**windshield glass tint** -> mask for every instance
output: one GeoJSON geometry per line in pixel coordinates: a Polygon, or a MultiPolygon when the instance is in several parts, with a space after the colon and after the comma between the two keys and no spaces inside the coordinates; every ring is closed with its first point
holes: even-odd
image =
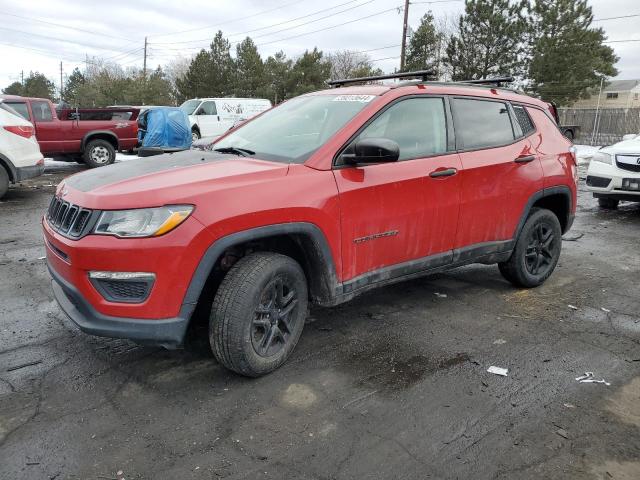
{"type": "Polygon", "coordinates": [[[371,101],[375,97],[366,95],[320,95],[295,98],[267,112],[260,117],[243,126],[215,144],[213,149],[234,147],[254,151],[257,158],[288,163],[302,163],[371,101]]]}
{"type": "Polygon", "coordinates": [[[201,103],[201,100],[188,100],[183,103],[179,108],[184,111],[187,115],[192,115],[197,106],[201,103]]]}

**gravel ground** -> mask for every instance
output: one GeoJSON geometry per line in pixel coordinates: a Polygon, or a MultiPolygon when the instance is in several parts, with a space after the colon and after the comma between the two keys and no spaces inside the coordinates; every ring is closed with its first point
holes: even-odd
{"type": "Polygon", "coordinates": [[[52,297],[39,222],[58,181],[83,167],[49,162],[44,176],[11,189],[0,208],[0,479],[257,479],[415,479],[419,478],[498,479],[640,479],[640,297],[638,293],[640,205],[624,204],[618,211],[600,211],[589,194],[581,190],[576,223],[565,239],[559,267],[544,287],[518,291],[505,282],[495,266],[469,266],[455,271],[378,290],[337,308],[313,310],[295,354],[283,368],[265,378],[250,380],[233,375],[217,364],[205,347],[174,351],[138,346],[127,341],[92,337],[82,334],[64,317],[52,297]],[[574,380],[588,370],[611,384],[581,383],[574,380]],[[486,373],[491,365],[510,369],[507,377],[486,373]]]}

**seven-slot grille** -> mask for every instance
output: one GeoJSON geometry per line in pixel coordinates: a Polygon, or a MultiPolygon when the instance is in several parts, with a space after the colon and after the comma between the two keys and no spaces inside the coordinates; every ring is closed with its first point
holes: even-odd
{"type": "Polygon", "coordinates": [[[84,234],[92,215],[93,211],[79,207],[54,196],[49,206],[46,217],[48,222],[52,229],[66,236],[73,238],[80,238],[84,234]]]}

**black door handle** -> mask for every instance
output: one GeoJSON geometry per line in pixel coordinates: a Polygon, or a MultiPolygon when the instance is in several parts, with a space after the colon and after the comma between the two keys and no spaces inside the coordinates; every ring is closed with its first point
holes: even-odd
{"type": "Polygon", "coordinates": [[[449,169],[437,170],[433,171],[428,175],[433,178],[444,177],[452,176],[456,174],[457,173],[457,169],[453,168],[447,168],[449,169]]]}
{"type": "Polygon", "coordinates": [[[527,163],[531,162],[536,159],[535,155],[522,155],[524,156],[519,156],[515,159],[514,160],[515,163],[527,163]]]}

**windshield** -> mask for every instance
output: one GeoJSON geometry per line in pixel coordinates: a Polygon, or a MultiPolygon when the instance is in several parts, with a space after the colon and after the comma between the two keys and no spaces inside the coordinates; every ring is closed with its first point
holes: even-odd
{"type": "Polygon", "coordinates": [[[192,115],[195,110],[197,107],[201,102],[201,100],[193,99],[195,100],[188,100],[178,107],[188,115],[192,115]]]}
{"type": "Polygon", "coordinates": [[[250,155],[261,159],[289,163],[303,163],[321,146],[371,101],[376,96],[368,95],[320,95],[294,98],[260,116],[214,144],[213,149],[237,148],[252,151],[250,155]]]}

